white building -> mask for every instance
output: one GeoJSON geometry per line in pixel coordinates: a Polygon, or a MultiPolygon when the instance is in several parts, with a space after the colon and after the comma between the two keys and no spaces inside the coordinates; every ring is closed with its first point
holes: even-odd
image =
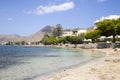
{"type": "Polygon", "coordinates": [[[63,37],[68,36],[72,36],[73,34],[73,32],[71,31],[64,31],[62,35],[63,37]]]}
{"type": "Polygon", "coordinates": [[[64,37],[67,36],[74,36],[78,35],[82,33],[86,33],[87,31],[87,29],[78,29],[75,35],[72,30],[68,31],[64,31],[62,36],[64,37]]]}
{"type": "Polygon", "coordinates": [[[79,29],[77,33],[77,35],[81,34],[82,33],[86,33],[87,31],[87,29],[79,29]]]}
{"type": "Polygon", "coordinates": [[[5,45],[9,43],[10,42],[5,42],[1,43],[1,45],[5,45]]]}

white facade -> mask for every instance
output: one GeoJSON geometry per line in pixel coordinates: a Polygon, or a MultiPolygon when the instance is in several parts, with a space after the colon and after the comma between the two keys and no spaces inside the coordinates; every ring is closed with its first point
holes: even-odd
{"type": "Polygon", "coordinates": [[[81,34],[82,33],[86,33],[87,31],[87,29],[79,29],[77,33],[77,35],[81,34]]]}
{"type": "Polygon", "coordinates": [[[72,30],[70,31],[64,31],[62,36],[64,37],[67,36],[74,36],[78,35],[82,33],[86,33],[87,31],[87,29],[81,29],[77,30],[77,32],[75,35],[72,30]]]}
{"type": "Polygon", "coordinates": [[[10,42],[5,42],[1,43],[1,45],[5,45],[9,43],[10,42]]]}
{"type": "Polygon", "coordinates": [[[71,31],[64,31],[62,36],[64,37],[67,36],[72,36],[73,34],[73,32],[71,31]]]}

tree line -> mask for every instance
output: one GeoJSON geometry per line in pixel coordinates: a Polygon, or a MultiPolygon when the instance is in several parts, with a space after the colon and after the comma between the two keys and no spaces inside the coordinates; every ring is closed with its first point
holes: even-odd
{"type": "MultiPolygon", "coordinates": [[[[61,25],[59,24],[57,24],[53,29],[52,35],[47,35],[49,34],[44,35],[44,37],[40,42],[44,44],[45,45],[49,45],[54,44],[52,45],[60,44],[64,44],[68,43],[73,44],[79,44],[83,43],[84,38],[84,34],[82,34],[74,36],[70,36],[62,37],[63,31],[63,29],[61,25]]],[[[73,34],[77,33],[77,30],[75,30],[74,29],[73,34]]]]}
{"type": "MultiPolygon", "coordinates": [[[[63,33],[63,29],[61,25],[60,24],[56,25],[56,26],[53,30],[53,32],[51,36],[49,35],[45,35],[43,39],[42,38],[41,43],[45,44],[46,45],[57,44],[62,43],[66,44],[65,43],[75,44],[79,44],[84,43],[84,39],[91,39],[92,41],[92,43],[100,41],[99,38],[102,36],[107,36],[105,37],[112,36],[112,39],[110,39],[113,43],[117,42],[115,41],[120,39],[116,39],[116,36],[119,35],[120,35],[120,18],[117,19],[107,20],[103,20],[97,23],[96,24],[96,28],[91,31],[86,32],[88,33],[79,34],[81,35],[76,35],[77,31],[78,30],[73,30],[73,34],[75,34],[75,36],[71,36],[61,37],[62,33],[63,33]]],[[[107,38],[106,40],[108,40],[107,38]]]]}
{"type": "Polygon", "coordinates": [[[94,42],[98,41],[98,37],[99,39],[102,35],[103,36],[107,37],[112,36],[112,40],[111,38],[112,43],[112,47],[115,48],[116,39],[117,40],[118,40],[120,39],[115,37],[119,35],[120,35],[120,18],[116,19],[108,20],[103,20],[97,23],[96,24],[96,29],[95,29],[91,31],[86,33],[85,38],[88,39],[92,39],[92,42],[94,42]]]}
{"type": "MultiPolygon", "coordinates": [[[[101,41],[98,39],[102,36],[107,36],[105,37],[112,36],[112,38],[110,39],[107,38],[102,41],[108,41],[106,40],[110,41],[111,40],[113,44],[117,41],[116,40],[120,41],[120,38],[116,38],[116,36],[120,35],[120,18],[117,19],[107,20],[103,20],[97,23],[96,24],[96,28],[92,30],[87,32],[88,33],[84,33],[77,35],[77,30],[74,30],[72,31],[74,36],[68,36],[64,37],[62,36],[63,32],[63,28],[61,24],[57,24],[53,29],[52,34],[53,35],[45,34],[41,41],[31,43],[33,44],[37,44],[42,43],[45,45],[53,45],[51,44],[55,45],[60,44],[65,44],[67,43],[72,44],[76,44],[74,45],[85,43],[84,39],[91,39],[92,41],[92,43],[101,41]]],[[[18,42],[14,43],[15,44],[20,45],[24,45],[28,44],[24,41],[20,41],[22,42],[18,42]]],[[[9,42],[8,45],[11,44],[13,44],[12,42],[9,42]]]]}
{"type": "Polygon", "coordinates": [[[103,36],[107,37],[112,36],[112,42],[115,43],[116,41],[116,39],[115,39],[117,35],[120,35],[120,18],[116,19],[108,20],[103,20],[97,23],[96,24],[96,29],[95,29],[91,31],[86,33],[85,38],[88,39],[92,39],[92,42],[98,41],[96,40],[101,37],[102,36],[103,36]]]}

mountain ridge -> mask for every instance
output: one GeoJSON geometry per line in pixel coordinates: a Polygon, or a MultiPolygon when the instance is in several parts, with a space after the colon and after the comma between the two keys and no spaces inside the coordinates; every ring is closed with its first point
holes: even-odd
{"type": "Polygon", "coordinates": [[[0,34],[0,43],[9,42],[9,41],[12,42],[21,42],[19,41],[33,42],[40,41],[44,36],[46,34],[51,34],[53,29],[53,26],[48,26],[50,25],[46,26],[40,30],[34,33],[29,36],[22,36],[15,34],[7,34],[9,35],[4,34],[0,34]]]}
{"type": "MultiPolygon", "coordinates": [[[[46,26],[34,33],[28,36],[22,36],[15,34],[4,35],[0,34],[0,43],[9,42],[9,41],[12,42],[19,42],[23,41],[28,42],[37,42],[41,40],[44,36],[46,34],[51,35],[53,30],[54,26],[46,25],[48,26],[46,26]]],[[[80,29],[81,28],[76,28],[74,29],[63,29],[63,31],[71,31],[76,29],[80,29]]],[[[92,28],[91,26],[90,31],[92,28]]],[[[89,31],[89,28],[88,29],[89,31]]]]}

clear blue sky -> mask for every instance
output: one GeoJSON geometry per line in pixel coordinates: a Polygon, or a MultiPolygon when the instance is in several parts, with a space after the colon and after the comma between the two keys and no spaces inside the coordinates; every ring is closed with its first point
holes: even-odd
{"type": "Polygon", "coordinates": [[[0,0],[0,34],[16,34],[24,36],[30,35],[35,32],[47,25],[53,25],[60,24],[65,28],[86,28],[94,25],[93,22],[98,19],[99,19],[103,16],[115,15],[119,15],[120,13],[120,0],[0,0]]]}

